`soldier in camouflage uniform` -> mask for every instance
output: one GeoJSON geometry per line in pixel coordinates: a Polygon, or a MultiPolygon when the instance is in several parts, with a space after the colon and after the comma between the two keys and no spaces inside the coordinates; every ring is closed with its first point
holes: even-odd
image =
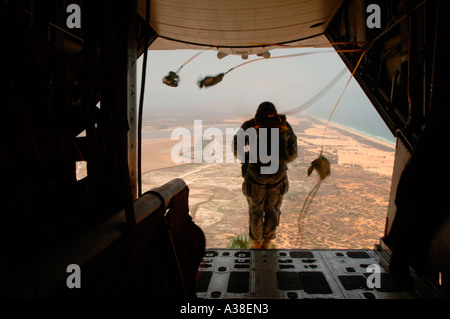
{"type": "MultiPolygon", "coordinates": [[[[242,175],[244,179],[242,190],[247,199],[249,207],[249,236],[252,241],[251,249],[269,249],[271,240],[275,238],[276,230],[279,223],[280,213],[280,208],[283,196],[288,190],[287,163],[294,161],[297,157],[297,138],[291,126],[286,120],[285,115],[278,114],[274,105],[270,102],[264,102],[259,105],[254,118],[243,123],[241,127],[244,131],[250,128],[254,128],[257,133],[257,145],[259,145],[259,128],[267,128],[267,132],[270,133],[271,128],[279,128],[279,145],[267,145],[267,154],[271,153],[271,147],[278,146],[279,148],[278,158],[271,158],[270,163],[261,163],[259,153],[256,163],[249,161],[249,151],[245,149],[249,144],[249,139],[246,138],[244,145],[239,145],[238,140],[237,133],[234,137],[234,155],[239,158],[239,151],[245,153],[245,158],[241,159],[242,163],[242,175]],[[278,167],[277,171],[264,174],[260,169],[274,164],[273,161],[277,161],[278,167]],[[244,146],[244,151],[237,148],[244,146]]],[[[270,136],[267,140],[267,144],[271,144],[270,136]]]]}

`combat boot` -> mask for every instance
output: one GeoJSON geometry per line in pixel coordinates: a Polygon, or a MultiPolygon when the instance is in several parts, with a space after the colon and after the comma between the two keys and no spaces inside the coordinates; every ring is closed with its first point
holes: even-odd
{"type": "Polygon", "coordinates": [[[264,241],[262,245],[262,249],[270,249],[270,245],[271,241],[269,240],[264,240],[264,241]]]}
{"type": "Polygon", "coordinates": [[[250,249],[260,249],[261,247],[261,242],[253,241],[252,242],[251,246],[250,244],[250,249]]]}

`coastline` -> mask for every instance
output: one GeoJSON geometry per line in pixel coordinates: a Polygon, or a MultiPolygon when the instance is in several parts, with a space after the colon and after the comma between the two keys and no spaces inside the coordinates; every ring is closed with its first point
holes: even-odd
{"type": "MultiPolygon", "coordinates": [[[[392,172],[393,155],[395,150],[395,145],[375,138],[340,125],[330,122],[326,132],[325,138],[323,138],[323,132],[326,124],[325,120],[312,116],[309,115],[300,117],[292,116],[288,120],[293,127],[298,138],[299,149],[309,148],[315,149],[319,152],[323,141],[324,145],[324,152],[336,154],[338,158],[338,165],[355,165],[367,170],[389,176],[392,172]]],[[[171,150],[179,141],[159,136],[153,139],[144,139],[142,142],[142,173],[175,166],[184,165],[175,163],[171,159],[171,150]]],[[[224,122],[236,123],[236,119],[232,119],[224,122]]]]}
{"type": "MultiPolygon", "coordinates": [[[[370,146],[379,148],[380,150],[387,151],[395,150],[395,143],[391,143],[389,142],[364,133],[344,126],[330,121],[327,131],[331,127],[335,129],[340,131],[341,133],[350,137],[360,139],[361,142],[369,143],[370,146]]],[[[323,119],[310,115],[306,116],[317,121],[321,123],[325,128],[327,121],[323,119]]]]}

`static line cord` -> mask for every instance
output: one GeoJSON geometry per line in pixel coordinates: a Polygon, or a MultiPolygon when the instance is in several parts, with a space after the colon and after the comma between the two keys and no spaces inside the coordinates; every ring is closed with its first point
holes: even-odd
{"type": "Polygon", "coordinates": [[[306,198],[303,205],[301,212],[299,216],[299,221],[305,211],[305,207],[307,208],[312,201],[315,194],[319,188],[322,180],[319,180],[312,190],[310,192],[306,198]],[[313,197],[312,195],[311,200],[307,206],[306,203],[307,203],[309,198],[313,193],[313,197]]]}
{"type": "Polygon", "coordinates": [[[257,61],[265,60],[269,60],[281,58],[285,58],[301,56],[324,53],[331,53],[338,52],[336,53],[343,52],[359,52],[364,50],[362,49],[353,49],[349,50],[337,50],[329,51],[311,52],[307,52],[294,54],[288,55],[271,57],[267,58],[260,58],[248,61],[247,61],[232,68],[225,72],[224,75],[232,71],[233,70],[250,63],[257,61]]]}
{"type": "MultiPolygon", "coordinates": [[[[300,238],[302,230],[301,225],[301,221],[306,212],[313,200],[321,184],[322,180],[320,179],[309,193],[305,200],[297,221],[298,231],[298,239],[300,240],[300,238]],[[308,199],[310,198],[311,196],[311,198],[308,203],[308,199]]],[[[298,245],[300,249],[301,247],[301,241],[298,245]]]]}
{"type": "MultiPolygon", "coordinates": [[[[260,43],[256,42],[242,43],[228,43],[225,45],[212,45],[193,43],[187,43],[195,46],[204,47],[204,49],[198,49],[201,50],[209,50],[214,48],[219,52],[221,48],[226,49],[232,48],[253,47],[268,47],[268,50],[276,49],[276,47],[287,48],[323,48],[332,47],[335,45],[347,45],[362,46],[366,44],[365,42],[361,41],[340,41],[342,42],[324,43],[301,45],[290,45],[286,43],[260,43]]],[[[177,42],[181,42],[180,41],[169,37],[159,36],[162,38],[177,42]]],[[[299,41],[294,41],[290,43],[298,42],[299,41]]],[[[355,51],[361,51],[360,49],[355,51]]],[[[353,49],[349,51],[354,51],[353,49]]]]}
{"type": "Polygon", "coordinates": [[[174,73],[177,73],[178,74],[185,65],[186,65],[198,56],[204,52],[206,51],[201,51],[197,53],[188,60],[178,68],[178,70],[174,73]]]}
{"type": "MultiPolygon", "coordinates": [[[[427,2],[427,0],[424,0],[415,7],[404,15],[397,19],[392,19],[381,33],[375,39],[371,41],[369,45],[364,49],[362,54],[351,75],[351,76],[346,85],[329,118],[326,124],[323,135],[320,156],[322,156],[324,145],[324,141],[328,125],[345,91],[354,75],[362,60],[365,54],[372,46],[374,42],[375,42],[383,36],[396,25],[404,19],[410,14],[416,10],[427,2]]],[[[349,52],[348,49],[344,51],[349,52]]],[[[335,51],[338,52],[340,51],[335,51]]]]}
{"type": "Polygon", "coordinates": [[[276,46],[287,48],[319,48],[319,47],[323,48],[327,47],[331,47],[335,45],[358,45],[362,46],[366,43],[359,41],[352,41],[354,42],[348,41],[344,41],[346,42],[341,42],[325,43],[319,44],[299,45],[278,44],[264,43],[253,43],[250,45],[267,46],[269,47],[276,46]]]}
{"type": "Polygon", "coordinates": [[[260,58],[248,61],[245,62],[234,67],[230,69],[226,72],[223,74],[226,74],[232,71],[233,70],[250,63],[257,61],[264,60],[268,60],[280,58],[284,58],[300,56],[304,56],[313,54],[324,53],[330,53],[335,51],[322,51],[320,52],[310,52],[300,53],[289,55],[280,56],[265,58],[260,58]]]}
{"type": "Polygon", "coordinates": [[[330,121],[334,113],[344,94],[348,86],[360,64],[366,52],[367,51],[363,51],[362,55],[360,56],[359,60],[356,65],[340,96],[332,111],[326,124],[324,130],[322,138],[322,142],[321,149],[319,157],[322,156],[324,146],[324,142],[326,134],[327,129],[330,121]]]}
{"type": "MultiPolygon", "coordinates": [[[[230,69],[224,73],[224,75],[228,73],[237,68],[252,62],[263,60],[292,57],[301,56],[320,53],[341,52],[358,52],[364,49],[346,49],[344,50],[327,51],[315,52],[311,52],[301,53],[289,55],[265,58],[260,58],[245,62],[237,66],[230,69]]],[[[334,44],[356,44],[360,45],[362,42],[340,42],[338,43],[332,43],[328,45],[315,45],[295,46],[291,46],[280,44],[260,44],[258,45],[277,46],[289,48],[297,48],[320,47],[328,47],[334,44]]],[[[185,65],[186,65],[198,56],[204,52],[219,47],[209,47],[207,50],[198,52],[188,60],[179,67],[175,73],[178,74],[185,65]]]]}
{"type": "MultiPolygon", "coordinates": [[[[344,88],[338,100],[333,109],[327,122],[325,126],[323,135],[322,140],[322,144],[320,153],[319,158],[322,156],[326,131],[329,123],[339,103],[356,71],[362,60],[366,52],[365,50],[359,59],[359,60],[344,88]]],[[[299,239],[301,234],[301,220],[316,194],[321,185],[322,179],[320,179],[317,183],[309,193],[306,198],[304,202],[303,206],[298,218],[298,225],[299,239]]]]}
{"type": "MultiPolygon", "coordinates": [[[[373,40],[363,51],[356,65],[339,98],[333,109],[327,122],[325,126],[322,138],[322,143],[319,158],[323,155],[324,142],[325,138],[327,129],[330,121],[347,88],[349,84],[360,64],[363,58],[367,51],[371,48],[372,44],[380,38],[401,21],[408,15],[406,14],[401,17],[395,21],[394,19],[389,22],[384,31],[373,40]]],[[[300,220],[304,212],[305,208],[307,209],[312,200],[321,184],[321,180],[320,180],[310,192],[305,200],[303,207],[298,220],[299,232],[300,234],[300,220]],[[308,205],[306,205],[310,196],[311,198],[308,205]]],[[[409,13],[414,11],[424,4],[428,0],[425,0],[420,3],[413,9],[409,13]]],[[[349,50],[344,50],[340,52],[349,52],[349,50]]]]}
{"type": "Polygon", "coordinates": [[[373,43],[383,36],[390,30],[400,22],[403,20],[416,10],[427,2],[427,0],[424,0],[415,7],[404,14],[400,17],[396,19],[394,16],[389,23],[387,25],[381,34],[380,34],[373,40],[371,42],[367,48],[368,50],[372,45],[373,43]]]}

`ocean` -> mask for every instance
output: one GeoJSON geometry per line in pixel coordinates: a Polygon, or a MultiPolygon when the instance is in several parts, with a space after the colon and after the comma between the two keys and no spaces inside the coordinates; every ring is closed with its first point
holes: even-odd
{"type": "MultiPolygon", "coordinates": [[[[376,110],[370,103],[355,103],[352,101],[344,101],[344,99],[336,109],[332,117],[330,122],[344,127],[367,136],[395,145],[396,143],[396,138],[389,129],[376,110]]],[[[327,121],[331,113],[330,104],[325,107],[319,105],[316,107],[311,107],[304,111],[304,114],[319,118],[325,121],[327,121]]]]}
{"type": "Polygon", "coordinates": [[[383,127],[372,125],[365,125],[358,128],[355,127],[355,122],[345,123],[341,121],[332,120],[331,122],[344,127],[348,129],[356,132],[376,139],[380,141],[389,143],[395,146],[396,142],[396,138],[390,131],[386,126],[385,130],[383,127]]]}

